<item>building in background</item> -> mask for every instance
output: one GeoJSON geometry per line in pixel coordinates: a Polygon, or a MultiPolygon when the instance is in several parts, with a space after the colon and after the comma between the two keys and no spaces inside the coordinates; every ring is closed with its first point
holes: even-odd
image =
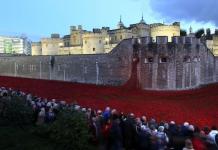
{"type": "Polygon", "coordinates": [[[212,51],[215,56],[218,56],[218,30],[216,30],[215,33],[212,38],[214,39],[212,39],[213,41],[212,45],[213,43],[213,50],[212,51]]]}
{"type": "Polygon", "coordinates": [[[210,49],[210,51],[215,55],[213,56],[218,56],[218,29],[216,29],[214,34],[212,34],[210,33],[210,29],[207,29],[206,32],[206,37],[205,35],[206,39],[206,44],[208,49],[210,49]]]}
{"type": "Polygon", "coordinates": [[[180,36],[180,23],[178,22],[173,23],[172,25],[156,24],[151,25],[151,29],[150,34],[151,32],[151,36],[153,39],[153,41],[156,41],[156,37],[159,36],[167,36],[168,38],[168,42],[172,42],[172,37],[176,36],[180,36]]]}
{"type": "Polygon", "coordinates": [[[0,36],[0,53],[3,54],[18,54],[31,55],[31,42],[26,36],[16,37],[4,36],[0,36]]]}
{"type": "Polygon", "coordinates": [[[58,34],[55,38],[53,34],[50,38],[43,38],[38,42],[32,44],[32,55],[58,55],[81,54],[97,54],[108,53],[122,41],[122,40],[132,38],[137,38],[151,36],[155,42],[157,36],[167,36],[170,43],[173,36],[180,36],[180,23],[176,22],[171,25],[165,25],[160,23],[152,24],[147,24],[144,20],[143,15],[141,19],[137,24],[132,24],[127,28],[122,21],[121,16],[116,29],[111,29],[108,27],[102,27],[101,29],[97,28],[94,28],[93,31],[85,31],[80,24],[78,27],[74,26],[70,26],[70,35],[65,35],[62,39],[58,34]]]}

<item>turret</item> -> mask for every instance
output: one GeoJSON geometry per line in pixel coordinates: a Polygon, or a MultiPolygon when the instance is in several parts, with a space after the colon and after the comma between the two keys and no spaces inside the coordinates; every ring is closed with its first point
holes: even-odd
{"type": "Polygon", "coordinates": [[[125,27],[122,21],[122,19],[120,15],[120,21],[118,23],[117,28],[120,29],[125,27]]]}
{"type": "Polygon", "coordinates": [[[146,24],[144,20],[143,13],[142,16],[140,23],[142,24],[146,24]]]}

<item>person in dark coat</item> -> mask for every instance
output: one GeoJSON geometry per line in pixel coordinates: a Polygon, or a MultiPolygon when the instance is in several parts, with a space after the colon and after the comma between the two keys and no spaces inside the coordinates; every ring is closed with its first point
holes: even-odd
{"type": "Polygon", "coordinates": [[[111,129],[109,135],[109,144],[110,142],[109,146],[110,145],[109,149],[112,150],[122,150],[123,147],[122,142],[123,142],[122,139],[123,139],[122,136],[122,132],[120,126],[120,121],[118,117],[114,117],[116,118],[113,118],[111,129]]]}
{"type": "Polygon", "coordinates": [[[137,139],[136,150],[149,150],[151,146],[151,134],[144,129],[140,127],[138,127],[136,132],[137,134],[137,139]]]}
{"type": "Polygon", "coordinates": [[[126,150],[133,150],[131,149],[135,148],[136,142],[135,144],[136,140],[135,138],[136,136],[136,124],[135,119],[133,114],[130,114],[126,119],[124,122],[124,127],[123,131],[124,139],[124,146],[126,150]]]}

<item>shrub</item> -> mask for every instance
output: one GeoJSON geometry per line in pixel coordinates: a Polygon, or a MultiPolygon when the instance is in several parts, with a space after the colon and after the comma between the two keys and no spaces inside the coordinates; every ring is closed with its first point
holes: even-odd
{"type": "Polygon", "coordinates": [[[58,149],[73,150],[73,149],[80,150],[87,150],[92,149],[92,145],[90,143],[90,136],[91,138],[89,131],[88,123],[85,117],[85,115],[79,112],[77,112],[69,110],[64,110],[58,114],[57,119],[50,127],[50,137],[57,145],[58,149]]]}
{"type": "Polygon", "coordinates": [[[4,97],[0,98],[0,125],[8,126],[12,126],[21,127],[32,124],[33,122],[33,112],[32,108],[28,105],[26,101],[23,97],[13,96],[7,96],[9,97],[4,97]]]}

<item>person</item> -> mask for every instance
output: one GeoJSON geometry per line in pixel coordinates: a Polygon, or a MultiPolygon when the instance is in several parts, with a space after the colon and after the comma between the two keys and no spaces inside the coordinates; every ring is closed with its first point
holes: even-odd
{"type": "Polygon", "coordinates": [[[126,150],[130,150],[134,148],[135,146],[136,138],[135,140],[136,130],[136,122],[135,117],[133,113],[130,113],[127,117],[123,123],[123,128],[124,146],[126,150]]]}
{"type": "Polygon", "coordinates": [[[161,150],[165,150],[167,147],[168,141],[169,143],[169,138],[168,137],[164,131],[164,126],[159,126],[156,136],[157,138],[158,149],[161,150]]]}
{"type": "Polygon", "coordinates": [[[46,116],[45,112],[45,108],[43,107],[42,107],[38,115],[37,124],[38,125],[42,125],[44,123],[45,119],[45,114],[46,116]]]}
{"type": "Polygon", "coordinates": [[[201,130],[197,127],[195,127],[193,136],[191,140],[192,140],[192,142],[194,149],[199,150],[207,150],[207,146],[206,146],[204,141],[206,138],[206,136],[199,131],[201,130]]]}
{"type": "Polygon", "coordinates": [[[122,132],[120,126],[120,121],[118,117],[119,116],[114,115],[112,119],[112,123],[109,135],[110,150],[122,150],[123,148],[123,144],[122,146],[123,141],[122,132]]]}
{"type": "Polygon", "coordinates": [[[142,127],[138,127],[136,131],[137,135],[137,140],[136,149],[139,150],[149,150],[151,147],[151,136],[150,132],[147,131],[147,127],[144,125],[140,126],[142,127]]]}
{"type": "Polygon", "coordinates": [[[105,150],[108,150],[110,147],[109,137],[110,131],[112,126],[111,119],[108,119],[107,122],[105,122],[102,126],[101,133],[102,131],[102,139],[100,139],[100,143],[101,141],[100,145],[102,143],[103,146],[105,150]]]}
{"type": "Polygon", "coordinates": [[[216,140],[218,133],[218,131],[216,127],[214,126],[213,126],[211,131],[209,132],[208,137],[208,142],[210,145],[210,146],[215,148],[216,147],[217,149],[217,138],[216,140]]]}
{"type": "Polygon", "coordinates": [[[217,149],[218,147],[218,134],[216,134],[215,137],[215,142],[217,149]]]}
{"type": "Polygon", "coordinates": [[[46,120],[47,118],[47,123],[50,123],[54,121],[55,119],[55,115],[52,108],[49,108],[49,111],[47,112],[47,116],[46,120]]]}
{"type": "Polygon", "coordinates": [[[190,139],[186,139],[185,142],[185,148],[184,146],[183,150],[195,150],[193,148],[192,141],[190,139]]]}
{"type": "Polygon", "coordinates": [[[105,111],[103,113],[103,117],[106,122],[110,117],[111,115],[111,111],[110,107],[106,107],[105,111]]]}

